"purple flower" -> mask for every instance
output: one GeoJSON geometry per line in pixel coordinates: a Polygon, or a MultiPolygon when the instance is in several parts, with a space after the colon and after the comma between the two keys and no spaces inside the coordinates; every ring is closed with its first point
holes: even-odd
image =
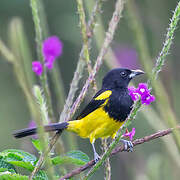
{"type": "Polygon", "coordinates": [[[141,96],[145,95],[145,94],[149,93],[149,90],[146,83],[139,83],[137,91],[138,91],[141,96]]]}
{"type": "Polygon", "coordinates": [[[43,72],[43,68],[42,64],[38,61],[33,61],[32,64],[32,70],[37,74],[35,75],[41,76],[42,72],[43,72]]]}
{"type": "Polygon", "coordinates": [[[61,55],[62,53],[63,44],[62,43],[57,36],[51,36],[44,40],[42,50],[45,60],[46,61],[54,61],[57,57],[61,55]]]}
{"type": "Polygon", "coordinates": [[[148,105],[152,102],[155,101],[155,96],[154,96],[149,93],[144,94],[141,98],[142,105],[143,104],[148,105]]]}
{"type": "Polygon", "coordinates": [[[137,89],[133,87],[129,87],[128,90],[129,90],[129,94],[131,97],[133,101],[135,101],[139,99],[140,96],[141,98],[141,103],[147,105],[148,105],[152,102],[155,101],[155,96],[151,95],[147,85],[146,83],[141,83],[139,84],[137,89]]]}
{"type": "Polygon", "coordinates": [[[137,90],[141,96],[141,100],[142,104],[148,105],[152,102],[155,101],[155,96],[154,96],[150,94],[150,89],[149,91],[148,87],[146,83],[140,83],[137,90]]]}
{"type": "Polygon", "coordinates": [[[135,101],[139,99],[140,98],[140,94],[138,93],[137,89],[133,87],[129,87],[128,90],[129,90],[129,94],[131,97],[133,101],[135,101]]]}
{"type": "Polygon", "coordinates": [[[135,127],[134,129],[133,127],[131,132],[125,132],[127,133],[123,134],[123,137],[129,137],[130,141],[132,141],[135,134],[135,127]]]}

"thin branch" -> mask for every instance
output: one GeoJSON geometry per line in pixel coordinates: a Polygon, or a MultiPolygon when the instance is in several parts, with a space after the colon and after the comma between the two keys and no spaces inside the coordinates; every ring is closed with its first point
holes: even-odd
{"type": "Polygon", "coordinates": [[[79,106],[85,95],[88,89],[90,84],[93,80],[103,62],[103,59],[114,36],[114,34],[121,16],[122,11],[124,6],[123,7],[124,1],[125,0],[119,0],[116,2],[115,9],[115,10],[109,24],[108,31],[106,32],[106,36],[103,44],[94,66],[91,74],[87,80],[78,97],[74,103],[71,109],[70,110],[70,118],[72,117],[79,106]]]}
{"type": "MultiPolygon", "coordinates": [[[[65,121],[65,119],[68,119],[69,109],[73,102],[74,97],[76,92],[78,88],[78,84],[82,76],[85,65],[85,61],[83,59],[83,55],[84,45],[81,50],[80,56],[74,76],[72,82],[70,86],[70,90],[67,98],[66,101],[64,108],[60,116],[60,122],[65,121]]],[[[39,170],[41,167],[46,156],[52,149],[56,142],[60,136],[60,135],[62,135],[57,132],[52,138],[49,143],[49,146],[45,153],[41,155],[36,165],[36,167],[34,170],[34,174],[36,174],[39,170]]],[[[102,0],[97,0],[96,4],[93,10],[92,15],[88,24],[90,29],[92,33],[95,26],[92,24],[95,24],[95,17],[100,7],[100,4],[102,0]]],[[[90,38],[88,43],[92,42],[90,38]]]]}
{"type": "Polygon", "coordinates": [[[86,61],[89,74],[90,74],[92,70],[90,58],[89,51],[88,37],[87,30],[87,26],[85,18],[85,13],[83,4],[83,0],[77,0],[77,7],[79,15],[79,17],[81,32],[83,41],[83,45],[84,49],[83,52],[85,61],[86,61]]]}
{"type": "MultiPolygon", "coordinates": [[[[90,58],[89,49],[88,36],[86,20],[85,13],[84,9],[83,0],[77,0],[77,7],[79,15],[79,17],[81,32],[83,41],[83,45],[84,49],[83,52],[84,56],[83,54],[84,59],[86,62],[89,75],[91,74],[92,70],[91,62],[90,58]]],[[[92,83],[93,87],[94,90],[97,91],[97,86],[95,80],[95,78],[92,83]]]]}
{"type": "MultiPolygon", "coordinates": [[[[134,35],[135,41],[139,55],[141,64],[142,64],[149,79],[151,79],[151,74],[153,65],[151,59],[149,51],[148,45],[142,23],[138,15],[138,11],[136,7],[135,1],[129,0],[128,0],[126,4],[127,6],[128,18],[129,28],[130,26],[134,35]]],[[[156,102],[158,106],[157,107],[162,117],[162,122],[165,123],[165,119],[169,127],[175,127],[177,124],[177,119],[172,109],[172,108],[169,97],[161,80],[160,79],[157,81],[153,81],[155,82],[151,83],[154,93],[155,91],[156,98],[158,101],[156,102]],[[166,109],[166,111],[163,110],[166,109]]],[[[173,33],[171,32],[176,29],[178,17],[175,18],[174,15],[172,20],[171,23],[174,26],[170,25],[168,26],[174,28],[170,30],[166,37],[165,44],[172,43],[173,37],[173,33]],[[171,41],[168,40],[171,39],[171,41]]],[[[173,138],[175,138],[179,148],[180,150],[180,132],[178,131],[173,138]]],[[[161,51],[161,55],[166,53],[165,52],[165,45],[161,51]]],[[[159,56],[156,63],[158,64],[160,58],[159,56]]],[[[175,15],[178,16],[178,14],[175,15]]]]}
{"type": "MultiPolygon", "coordinates": [[[[116,4],[115,10],[112,17],[111,21],[110,21],[108,30],[106,34],[106,37],[103,44],[99,55],[97,58],[96,64],[94,65],[93,70],[91,74],[87,80],[79,96],[78,97],[70,110],[70,112],[68,112],[68,107],[67,109],[65,108],[67,112],[63,116],[62,118],[65,118],[65,119],[67,122],[77,109],[79,105],[86,93],[90,84],[93,80],[101,65],[103,61],[104,55],[105,55],[112,40],[119,21],[120,19],[123,8],[123,2],[122,0],[118,0],[116,4]],[[65,115],[65,117],[64,116],[65,115]]],[[[35,171],[35,173],[39,170],[42,164],[47,153],[49,153],[60,135],[59,133],[56,133],[54,137],[51,140],[49,144],[49,148],[48,148],[46,153],[41,155],[38,162],[37,163],[38,165],[34,171],[35,171]]],[[[77,74],[76,78],[80,77],[79,76],[78,71],[77,74]]],[[[67,101],[68,99],[65,101],[69,103],[71,101],[67,101]]],[[[69,100],[73,97],[68,97],[70,98],[69,100]]],[[[65,113],[65,111],[63,111],[64,113],[65,113]]],[[[72,87],[73,89],[73,86],[72,87]]],[[[67,107],[67,104],[66,105],[67,107]]],[[[61,116],[60,117],[61,119],[61,116]]]]}
{"type": "MultiPolygon", "coordinates": [[[[159,131],[155,133],[148,136],[142,137],[144,138],[137,139],[132,142],[134,146],[136,146],[153,140],[167,135],[171,133],[175,130],[180,129],[180,125],[175,128],[170,128],[165,130],[159,131]]],[[[89,161],[86,165],[85,165],[78,168],[72,171],[59,179],[60,180],[68,179],[78,174],[79,174],[87,169],[91,168],[95,163],[94,160],[89,161]]],[[[115,155],[120,152],[122,152],[126,149],[124,149],[124,145],[121,145],[117,147],[112,151],[111,156],[114,155],[115,155]]]]}
{"type": "Polygon", "coordinates": [[[40,169],[44,161],[48,155],[49,153],[50,152],[57,141],[61,134],[62,133],[56,132],[54,136],[52,138],[49,144],[47,149],[46,149],[44,153],[41,154],[39,159],[38,162],[37,162],[35,167],[30,177],[31,178],[35,176],[35,175],[40,169]]]}
{"type": "MultiPolygon", "coordinates": [[[[166,57],[169,51],[170,47],[170,46],[172,43],[172,41],[175,29],[176,29],[177,23],[179,19],[180,13],[180,2],[179,2],[174,12],[173,16],[171,20],[170,26],[169,26],[165,41],[166,42],[164,45],[162,50],[160,54],[161,57],[159,57],[158,56],[156,65],[153,69],[151,82],[156,79],[159,72],[162,67],[166,57]],[[161,61],[161,63],[158,62],[161,61]],[[168,44],[167,42],[168,40],[168,44]]],[[[113,141],[110,146],[106,153],[105,153],[100,161],[98,161],[98,162],[87,175],[85,178],[86,180],[100,167],[109,156],[110,155],[112,151],[118,143],[118,140],[120,140],[123,130],[126,127],[131,123],[133,119],[135,119],[137,113],[142,105],[140,99],[134,106],[134,107],[122,129],[122,130],[119,134],[116,140],[113,141]]],[[[176,132],[175,130],[175,134],[177,134],[176,132]]]]}
{"type": "MultiPolygon", "coordinates": [[[[47,110],[46,101],[43,96],[43,92],[40,88],[41,87],[37,86],[38,85],[34,86],[33,90],[35,98],[40,110],[41,119],[36,119],[37,128],[40,141],[40,145],[42,146],[43,152],[41,153],[44,153],[48,147],[48,143],[47,138],[48,140],[49,136],[47,133],[46,135],[43,126],[44,128],[44,125],[49,123],[49,119],[47,110]]],[[[53,180],[54,178],[54,170],[52,166],[51,165],[51,161],[49,157],[49,154],[48,154],[44,157],[46,157],[46,161],[45,162],[47,166],[47,169],[48,177],[53,180]]],[[[29,178],[29,180],[32,180],[35,174],[34,172],[35,172],[37,165],[36,166],[31,174],[29,178]]]]}
{"type": "MultiPolygon", "coordinates": [[[[104,175],[104,180],[111,180],[111,170],[110,157],[108,157],[105,162],[104,175]]],[[[106,139],[102,139],[101,142],[102,148],[102,152],[104,152],[105,153],[108,149],[108,139],[104,138],[106,139]]]]}
{"type": "MultiPolygon", "coordinates": [[[[85,68],[86,63],[85,62],[83,58],[84,58],[84,43],[83,46],[81,50],[80,55],[78,62],[77,67],[74,74],[73,79],[70,85],[70,89],[65,103],[63,111],[62,111],[60,116],[59,121],[64,122],[67,118],[68,120],[70,116],[68,116],[70,109],[71,105],[72,106],[75,95],[78,89],[78,85],[81,78],[82,78],[83,72],[85,68]]],[[[100,9],[102,0],[97,0],[92,12],[92,14],[88,23],[88,31],[91,32],[91,37],[92,37],[94,30],[96,22],[96,18],[97,14],[100,9]]],[[[89,36],[88,43],[90,47],[91,39],[89,36]]]]}

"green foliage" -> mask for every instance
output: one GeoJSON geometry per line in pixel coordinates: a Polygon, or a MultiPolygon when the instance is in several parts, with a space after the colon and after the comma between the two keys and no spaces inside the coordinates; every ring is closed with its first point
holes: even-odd
{"type": "MultiPolygon", "coordinates": [[[[24,168],[29,171],[32,171],[34,168],[37,161],[37,158],[33,155],[27,152],[25,152],[21,150],[12,149],[8,149],[1,152],[0,153],[0,180],[25,180],[29,179],[28,176],[21,175],[16,173],[16,171],[14,165],[24,168]]],[[[39,171],[33,179],[34,180],[48,180],[48,178],[46,172],[41,170],[42,171],[39,171]]],[[[38,142],[37,140],[36,143],[38,142]]],[[[37,145],[36,146],[37,148],[37,145]]]]}
{"type": "Polygon", "coordinates": [[[53,158],[52,159],[53,166],[54,165],[68,164],[83,165],[85,164],[89,161],[89,157],[84,153],[80,151],[76,150],[72,151],[71,151],[66,154],[67,155],[61,156],[57,156],[53,158]]]}
{"type": "Polygon", "coordinates": [[[0,157],[7,163],[12,164],[10,165],[15,165],[19,167],[22,167],[30,171],[32,171],[34,168],[34,164],[35,166],[36,160],[37,160],[35,156],[29,153],[25,152],[21,150],[11,149],[7,149],[0,153],[0,157]]]}
{"type": "Polygon", "coordinates": [[[33,146],[40,152],[42,152],[42,147],[41,147],[39,139],[31,139],[33,146]]]}
{"type": "Polygon", "coordinates": [[[40,170],[35,176],[33,179],[34,180],[48,180],[48,179],[47,175],[45,171],[40,170]]]}
{"type": "Polygon", "coordinates": [[[1,156],[0,159],[0,172],[8,171],[12,172],[16,172],[15,169],[15,167],[11,164],[7,163],[9,162],[4,161],[4,160],[1,156]]]}
{"type": "Polygon", "coordinates": [[[7,171],[3,172],[0,172],[0,180],[28,180],[28,176],[26,176],[14,173],[15,174],[11,174],[11,172],[7,171]]]}
{"type": "MultiPolygon", "coordinates": [[[[21,151],[23,150],[12,149],[8,149],[1,152],[0,153],[0,180],[25,180],[29,178],[28,176],[21,175],[16,172],[15,166],[21,167],[31,172],[32,172],[35,167],[37,160],[37,158],[33,155],[27,152],[21,151]]],[[[80,151],[76,150],[77,151],[71,151],[67,153],[63,156],[57,156],[51,159],[53,165],[73,164],[76,165],[82,165],[86,164],[89,160],[89,157],[84,153],[80,151]]],[[[48,177],[45,171],[41,170],[34,176],[33,180],[48,180],[48,177]]],[[[38,139],[36,140],[32,140],[32,142],[36,149],[41,152],[41,149],[39,140],[38,139]]]]}

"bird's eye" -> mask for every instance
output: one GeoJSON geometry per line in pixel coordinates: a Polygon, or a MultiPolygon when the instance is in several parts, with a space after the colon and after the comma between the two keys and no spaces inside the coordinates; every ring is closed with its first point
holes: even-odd
{"type": "Polygon", "coordinates": [[[127,76],[125,75],[127,74],[123,71],[119,74],[123,77],[127,76]]]}

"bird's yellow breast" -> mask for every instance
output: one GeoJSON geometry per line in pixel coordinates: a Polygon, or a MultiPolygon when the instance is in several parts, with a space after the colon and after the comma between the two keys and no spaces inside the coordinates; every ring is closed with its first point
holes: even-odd
{"type": "Polygon", "coordinates": [[[111,136],[113,138],[114,138],[117,132],[124,122],[120,122],[116,121],[112,118],[109,117],[108,113],[104,111],[103,106],[94,111],[83,118],[79,120],[71,121],[67,122],[69,123],[67,130],[77,133],[80,137],[85,138],[89,138],[91,143],[94,142],[95,139],[99,138],[103,138],[111,136]]]}

